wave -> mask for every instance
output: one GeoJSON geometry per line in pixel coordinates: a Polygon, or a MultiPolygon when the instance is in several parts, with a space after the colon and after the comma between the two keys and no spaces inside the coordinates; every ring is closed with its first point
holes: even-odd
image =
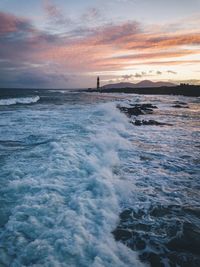
{"type": "MultiPolygon", "coordinates": [[[[126,117],[115,108],[115,104],[103,104],[96,106],[83,107],[79,113],[76,109],[53,111],[47,122],[53,125],[59,120],[59,125],[64,125],[64,135],[56,134],[51,142],[43,146],[36,146],[32,151],[34,156],[29,157],[31,151],[27,150],[21,153],[19,158],[8,168],[13,171],[14,178],[3,191],[0,187],[0,196],[7,192],[7,202],[11,199],[14,206],[8,217],[4,211],[6,223],[1,236],[3,246],[0,250],[0,255],[4,256],[2,261],[4,266],[75,266],[107,267],[124,266],[142,266],[137,257],[137,253],[129,249],[123,244],[115,241],[111,233],[118,221],[118,215],[120,211],[120,201],[123,195],[127,198],[127,183],[121,182],[121,178],[117,175],[117,171],[120,167],[120,157],[119,152],[129,148],[130,144],[126,139],[128,123],[126,117]],[[26,171],[19,166],[25,161],[27,166],[26,171]],[[12,248],[14,252],[6,251],[7,247],[12,248]],[[11,253],[16,254],[15,259],[11,253]]],[[[25,129],[36,129],[38,135],[38,120],[32,121],[30,116],[31,110],[25,113],[29,118],[25,129]]],[[[36,136],[28,136],[26,142],[37,142],[36,136]]],[[[46,135],[52,134],[52,128],[46,128],[46,135]]],[[[14,115],[21,118],[21,114],[14,115]]]]}
{"type": "Polygon", "coordinates": [[[39,96],[35,96],[31,97],[27,97],[13,98],[4,99],[0,99],[0,106],[6,106],[20,104],[30,104],[38,102],[40,98],[39,96]]]}

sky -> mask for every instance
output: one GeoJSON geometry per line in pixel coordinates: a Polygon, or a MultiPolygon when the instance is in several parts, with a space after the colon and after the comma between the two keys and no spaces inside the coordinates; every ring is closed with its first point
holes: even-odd
{"type": "Polygon", "coordinates": [[[96,77],[100,75],[101,85],[118,82],[138,82],[142,80],[163,81],[168,81],[176,83],[185,82],[193,84],[200,84],[200,0],[83,0],[0,0],[0,88],[79,88],[96,87],[96,77]]]}

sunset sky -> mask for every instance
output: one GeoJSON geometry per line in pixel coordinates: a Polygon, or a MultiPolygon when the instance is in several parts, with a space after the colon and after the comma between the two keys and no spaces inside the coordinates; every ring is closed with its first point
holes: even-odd
{"type": "Polygon", "coordinates": [[[102,84],[114,82],[137,82],[142,80],[182,82],[200,84],[200,0],[87,0],[0,0],[0,87],[25,88],[75,88],[94,87],[96,82],[96,76],[100,75],[102,84]]]}

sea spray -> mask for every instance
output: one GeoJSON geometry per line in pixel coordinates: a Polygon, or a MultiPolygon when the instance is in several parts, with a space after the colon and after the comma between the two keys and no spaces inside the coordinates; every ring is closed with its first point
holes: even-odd
{"type": "MultiPolygon", "coordinates": [[[[60,118],[60,127],[62,134],[58,132],[50,138],[49,142],[33,146],[39,142],[41,138],[39,134],[29,140],[33,142],[31,150],[17,152],[18,160],[13,163],[11,175],[6,187],[2,191],[3,195],[16,200],[10,211],[9,217],[1,232],[2,252],[4,256],[1,260],[3,265],[12,266],[122,266],[142,266],[135,253],[122,244],[115,241],[111,232],[117,223],[120,209],[117,189],[120,177],[113,173],[113,168],[120,165],[118,151],[130,148],[130,143],[125,139],[127,122],[124,116],[117,111],[114,104],[102,104],[97,106],[83,108],[81,114],[77,114],[76,108],[69,111],[59,110],[50,112],[49,122],[45,122],[46,135],[52,135],[51,123],[60,118]]],[[[38,119],[35,123],[41,123],[41,117],[38,118],[38,113],[26,112],[31,120],[36,115],[38,119]]],[[[33,126],[26,124],[26,129],[33,126]]],[[[41,116],[45,113],[41,112],[41,116]]]]}

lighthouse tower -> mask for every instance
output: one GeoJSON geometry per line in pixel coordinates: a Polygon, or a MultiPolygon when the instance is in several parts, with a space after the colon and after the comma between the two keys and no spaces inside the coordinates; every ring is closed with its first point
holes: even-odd
{"type": "Polygon", "coordinates": [[[100,87],[100,79],[101,78],[97,77],[97,89],[101,88],[100,87]]]}

